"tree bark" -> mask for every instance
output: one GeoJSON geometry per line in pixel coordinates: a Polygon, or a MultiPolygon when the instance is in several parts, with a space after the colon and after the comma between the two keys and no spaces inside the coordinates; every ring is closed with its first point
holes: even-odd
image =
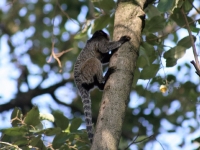
{"type": "Polygon", "coordinates": [[[144,16],[143,6],[146,0],[125,0],[127,1],[120,0],[118,4],[115,15],[114,26],[114,41],[118,41],[121,36],[127,35],[131,37],[131,41],[122,45],[118,50],[112,57],[110,61],[109,67],[115,66],[117,69],[110,77],[105,86],[98,118],[96,126],[96,129],[91,150],[117,150],[122,131],[122,127],[125,115],[126,108],[129,100],[129,95],[131,90],[136,62],[138,57],[141,38],[142,23],[144,16]]]}

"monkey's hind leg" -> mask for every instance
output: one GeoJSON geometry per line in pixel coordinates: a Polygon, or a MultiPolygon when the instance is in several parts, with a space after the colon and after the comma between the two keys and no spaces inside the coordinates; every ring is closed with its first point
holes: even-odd
{"type": "Polygon", "coordinates": [[[101,62],[97,59],[95,58],[92,58],[88,59],[83,65],[82,63],[81,71],[82,85],[88,90],[92,89],[94,86],[99,84],[104,83],[103,75],[102,66],[101,62]]]}
{"type": "Polygon", "coordinates": [[[109,78],[110,75],[116,71],[116,67],[110,67],[103,78],[103,83],[99,83],[98,86],[100,90],[104,90],[104,87],[106,83],[109,78]]]}

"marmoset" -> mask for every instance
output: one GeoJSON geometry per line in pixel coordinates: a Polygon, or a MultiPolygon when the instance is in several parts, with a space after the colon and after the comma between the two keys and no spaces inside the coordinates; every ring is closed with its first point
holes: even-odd
{"type": "Polygon", "coordinates": [[[108,52],[115,50],[121,46],[124,43],[132,39],[128,36],[122,36],[118,41],[114,41],[110,42],[108,36],[104,31],[100,30],[94,33],[92,37],[88,40],[85,47],[80,53],[75,63],[74,70],[74,77],[76,85],[80,93],[81,99],[82,99],[83,107],[85,118],[88,137],[91,143],[92,143],[93,135],[93,131],[92,116],[91,107],[90,90],[94,88],[94,86],[96,86],[101,90],[103,90],[106,82],[110,75],[110,74],[114,72],[115,68],[109,68],[104,77],[103,74],[103,69],[102,65],[109,62],[110,59],[112,55],[113,54],[108,52]]]}

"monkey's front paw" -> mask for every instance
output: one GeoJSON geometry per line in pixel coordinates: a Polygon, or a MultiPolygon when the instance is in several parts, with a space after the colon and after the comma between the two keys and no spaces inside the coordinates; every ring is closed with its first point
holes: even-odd
{"type": "Polygon", "coordinates": [[[128,36],[122,36],[120,39],[120,40],[125,42],[130,40],[132,38],[128,36]]]}

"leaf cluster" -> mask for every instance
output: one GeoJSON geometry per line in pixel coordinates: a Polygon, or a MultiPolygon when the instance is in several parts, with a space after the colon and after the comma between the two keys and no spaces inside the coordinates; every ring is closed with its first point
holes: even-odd
{"type": "MultiPolygon", "coordinates": [[[[38,108],[34,107],[25,116],[23,112],[34,105],[31,99],[47,94],[57,104],[71,109],[71,115],[81,116],[83,112],[80,98],[76,92],[75,85],[71,74],[73,73],[73,65],[80,51],[84,46],[86,41],[94,31],[101,29],[106,30],[110,35],[112,40],[112,35],[114,28],[114,14],[116,7],[116,1],[110,0],[92,0],[91,2],[84,0],[59,0],[55,1],[13,1],[13,3],[7,5],[9,9],[0,11],[0,33],[1,39],[7,39],[6,44],[8,48],[8,55],[5,59],[9,61],[5,67],[9,68],[10,64],[15,67],[10,69],[21,74],[23,78],[13,77],[16,84],[15,90],[19,92],[14,95],[12,101],[5,105],[10,107],[0,107],[1,112],[16,106],[21,107],[22,111],[16,107],[12,113],[11,119],[12,127],[7,129],[2,129],[2,138],[0,144],[0,148],[13,149],[17,147],[23,149],[30,149],[30,147],[37,149],[88,149],[89,145],[87,140],[87,136],[85,130],[78,130],[82,121],[79,119],[68,119],[61,113],[57,111],[53,112],[53,116],[39,113],[38,108]],[[72,48],[73,50],[59,58],[63,68],[63,72],[59,73],[59,67],[56,61],[46,62],[47,58],[51,55],[52,45],[53,41],[55,53],[72,48]],[[26,82],[28,78],[33,78],[41,81],[36,85],[30,86],[25,93],[21,88],[30,83],[36,80],[26,82]],[[42,121],[44,119],[53,122],[52,128],[45,128],[42,121]],[[24,74],[22,67],[24,64],[29,70],[24,74]],[[60,91],[64,86],[65,94],[54,94],[60,91]]],[[[185,54],[186,51],[192,46],[188,36],[182,33],[177,33],[181,29],[186,29],[186,27],[183,16],[180,10],[182,8],[186,14],[189,25],[193,33],[193,38],[198,40],[198,34],[199,30],[197,17],[198,13],[192,15],[188,15],[194,7],[193,4],[196,0],[161,0],[154,1],[145,8],[146,15],[145,26],[142,32],[142,40],[139,52],[136,69],[134,73],[134,82],[126,115],[122,132],[122,139],[120,145],[121,150],[137,137],[137,141],[148,135],[154,135],[154,137],[163,133],[177,133],[175,129],[187,128],[189,132],[194,133],[198,128],[192,122],[198,123],[195,120],[196,103],[199,98],[199,85],[191,78],[193,69],[187,61],[182,66],[177,63],[185,54]],[[162,94],[159,90],[159,86],[166,83],[166,81],[170,81],[168,93],[162,94]],[[163,120],[167,121],[172,127],[167,129],[163,124],[163,120]],[[168,72],[167,68],[175,67],[176,73],[168,72]],[[166,45],[166,41],[170,41],[174,46],[166,45]],[[158,72],[163,70],[165,75],[158,75],[158,72]],[[186,128],[184,124],[189,124],[186,128]]],[[[101,94],[98,90],[94,90],[91,94],[92,102],[93,121],[96,122],[101,98],[101,94]]],[[[143,149],[149,141],[137,144],[138,149],[143,149]]],[[[46,102],[48,109],[57,109],[50,103],[46,102]]],[[[182,142],[179,146],[181,147],[186,144],[182,135],[182,142]]],[[[198,137],[195,141],[199,142],[198,137]]],[[[5,98],[1,96],[2,101],[5,98]]],[[[173,144],[173,142],[165,144],[173,144]]]]}
{"type": "Polygon", "coordinates": [[[84,150],[88,149],[89,145],[89,141],[87,139],[87,133],[83,130],[78,130],[82,122],[81,118],[75,118],[70,121],[69,119],[64,116],[61,112],[55,111],[52,116],[51,114],[40,114],[38,108],[34,107],[24,116],[19,108],[16,107],[13,111],[11,117],[11,121],[12,127],[10,128],[1,130],[3,135],[0,144],[0,148],[5,149],[15,149],[15,148],[24,150],[32,148],[37,149],[43,150],[52,149],[61,149],[65,150],[70,149],[84,150]],[[56,125],[50,128],[46,128],[43,124],[42,120],[48,120],[54,123],[56,125]],[[45,138],[52,138],[52,143],[45,138]]]}

